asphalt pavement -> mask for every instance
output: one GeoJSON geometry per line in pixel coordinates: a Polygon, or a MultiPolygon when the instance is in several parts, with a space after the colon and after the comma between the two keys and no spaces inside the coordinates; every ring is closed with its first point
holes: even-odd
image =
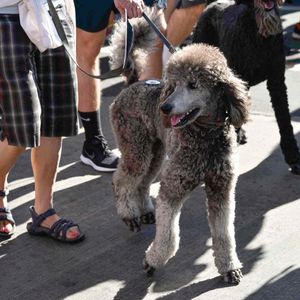
{"type": "MultiPolygon", "coordinates": [[[[201,187],[195,190],[184,205],[180,219],[181,235],[180,250],[163,269],[157,271],[153,278],[147,278],[142,270],[142,261],[145,251],[155,236],[155,225],[144,226],[141,232],[133,235],[117,216],[111,185],[112,174],[98,173],[80,163],[79,158],[84,138],[83,134],[65,139],[55,192],[55,206],[60,215],[70,218],[79,223],[87,237],[84,242],[74,245],[65,245],[46,238],[28,236],[25,225],[29,220],[28,207],[34,203],[34,184],[30,161],[30,151],[25,152],[11,173],[9,179],[9,204],[18,226],[15,234],[10,240],[0,240],[0,299],[25,299],[118,300],[151,300],[155,299],[172,300],[200,299],[219,300],[269,300],[300,300],[300,176],[292,175],[285,164],[278,144],[279,134],[264,82],[251,90],[253,101],[251,120],[245,127],[248,134],[248,144],[239,147],[240,159],[240,174],[236,191],[236,219],[235,223],[238,255],[243,263],[244,278],[239,286],[228,286],[221,281],[213,262],[210,234],[206,217],[205,196],[201,187]]],[[[287,65],[286,77],[294,130],[300,146],[300,63],[297,59],[287,65]]],[[[102,121],[104,133],[113,149],[115,145],[108,117],[109,106],[124,84],[121,77],[103,81],[102,121]]],[[[290,40],[291,27],[300,19],[300,12],[290,5],[291,10],[285,10],[283,15],[286,32],[286,43],[300,49],[300,43],[290,40]]],[[[155,182],[150,190],[153,195],[157,194],[159,182],[155,182]]],[[[106,60],[103,50],[102,61],[106,60]]]]}

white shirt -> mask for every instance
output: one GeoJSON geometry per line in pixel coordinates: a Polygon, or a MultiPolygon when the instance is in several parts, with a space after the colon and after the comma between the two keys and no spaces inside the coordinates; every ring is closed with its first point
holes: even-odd
{"type": "MultiPolygon", "coordinates": [[[[2,7],[1,2],[0,4],[0,14],[19,14],[18,8],[18,4],[10,5],[2,7]]],[[[64,0],[52,0],[54,6],[63,1],[64,0]]],[[[14,0],[6,0],[7,4],[9,4],[9,2],[18,2],[14,0]]],[[[44,0],[44,4],[45,3],[48,1],[44,0]]],[[[20,3],[20,0],[19,1],[20,3]]]]}

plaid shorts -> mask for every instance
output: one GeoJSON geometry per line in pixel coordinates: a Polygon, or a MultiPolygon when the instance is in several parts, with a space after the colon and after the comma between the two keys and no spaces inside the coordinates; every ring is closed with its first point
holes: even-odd
{"type": "MultiPolygon", "coordinates": [[[[76,135],[78,131],[77,106],[77,93],[76,70],[74,65],[66,54],[63,47],[53,49],[40,53],[21,28],[18,15],[0,15],[0,136],[1,140],[7,139],[9,145],[28,147],[37,147],[40,143],[40,136],[51,137],[58,137],[76,135]]],[[[66,34],[69,39],[70,45],[74,44],[71,28],[65,14],[64,7],[59,7],[58,13],[62,21],[66,34]]]]}

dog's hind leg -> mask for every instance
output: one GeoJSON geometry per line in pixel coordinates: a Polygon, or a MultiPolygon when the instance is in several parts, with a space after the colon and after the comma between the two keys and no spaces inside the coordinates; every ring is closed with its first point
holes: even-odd
{"type": "MultiPolygon", "coordinates": [[[[154,157],[153,148],[158,140],[149,131],[142,118],[137,117],[133,118],[126,114],[125,108],[119,109],[118,105],[114,105],[111,111],[114,122],[112,122],[115,134],[121,155],[118,167],[113,177],[113,183],[116,201],[117,212],[124,222],[127,224],[131,231],[140,231],[141,219],[147,209],[146,215],[149,211],[153,212],[152,202],[150,204],[149,188],[154,176],[148,178],[150,171],[153,167],[153,161],[157,158],[154,157]]],[[[149,217],[148,223],[155,217],[149,217]]]]}
{"type": "Polygon", "coordinates": [[[152,152],[152,160],[149,166],[148,171],[143,178],[143,179],[139,185],[138,189],[140,196],[140,198],[143,202],[141,214],[141,222],[144,224],[151,224],[155,223],[154,207],[150,196],[149,189],[150,186],[157,176],[161,167],[165,154],[165,148],[162,141],[158,140],[153,143],[152,152]]]}
{"type": "Polygon", "coordinates": [[[117,211],[122,220],[127,224],[131,231],[135,232],[140,230],[141,218],[145,213],[145,206],[151,211],[153,211],[151,200],[147,194],[149,191],[149,187],[152,181],[146,180],[153,157],[152,156],[152,149],[153,143],[150,139],[145,141],[142,143],[133,144],[128,143],[125,150],[119,145],[122,155],[120,159],[118,168],[114,174],[113,179],[113,183],[116,200],[117,211]]]}
{"type": "Polygon", "coordinates": [[[132,231],[136,232],[140,230],[140,225],[141,207],[138,190],[138,183],[141,179],[137,176],[132,176],[127,174],[126,168],[122,162],[122,159],[120,159],[118,168],[115,172],[113,176],[113,185],[116,202],[117,213],[129,228],[132,231]]]}
{"type": "Polygon", "coordinates": [[[235,201],[234,196],[234,192],[236,181],[235,176],[227,172],[227,174],[223,171],[221,175],[210,176],[205,178],[205,188],[207,196],[208,219],[212,237],[214,254],[216,267],[226,282],[233,284],[238,284],[242,276],[240,269],[242,265],[239,260],[236,252],[236,248],[234,228],[235,201]]]}
{"type": "Polygon", "coordinates": [[[154,240],[146,252],[146,256],[144,262],[144,269],[148,275],[151,275],[155,269],[165,265],[170,258],[175,255],[179,245],[179,222],[180,212],[184,201],[190,192],[200,183],[199,172],[194,172],[197,167],[193,157],[184,157],[185,152],[191,155],[189,149],[175,154],[175,158],[171,157],[162,173],[160,189],[156,204],[156,235],[154,240]]]}

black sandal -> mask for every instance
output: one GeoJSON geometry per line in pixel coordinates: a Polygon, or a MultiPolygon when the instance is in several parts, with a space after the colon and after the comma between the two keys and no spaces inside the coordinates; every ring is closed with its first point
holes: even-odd
{"type": "MultiPolygon", "coordinates": [[[[2,221],[6,221],[10,223],[12,225],[13,229],[8,233],[0,231],[0,236],[3,237],[9,237],[14,234],[15,228],[15,221],[13,217],[10,209],[6,207],[2,208],[0,208],[0,222],[2,221]]],[[[4,198],[5,197],[9,194],[9,190],[7,189],[3,189],[5,190],[0,190],[0,197],[4,198]]]]}
{"type": "Polygon", "coordinates": [[[32,222],[27,223],[27,230],[29,234],[36,236],[48,236],[56,240],[67,243],[75,243],[81,241],[85,238],[85,235],[80,232],[79,226],[71,221],[62,218],[57,221],[52,225],[50,229],[45,227],[41,226],[41,223],[47,218],[53,215],[57,212],[52,208],[43,213],[39,215],[35,212],[33,205],[29,208],[32,220],[32,222]],[[77,227],[80,233],[78,237],[71,239],[66,237],[67,231],[72,227],[77,227]]]}

